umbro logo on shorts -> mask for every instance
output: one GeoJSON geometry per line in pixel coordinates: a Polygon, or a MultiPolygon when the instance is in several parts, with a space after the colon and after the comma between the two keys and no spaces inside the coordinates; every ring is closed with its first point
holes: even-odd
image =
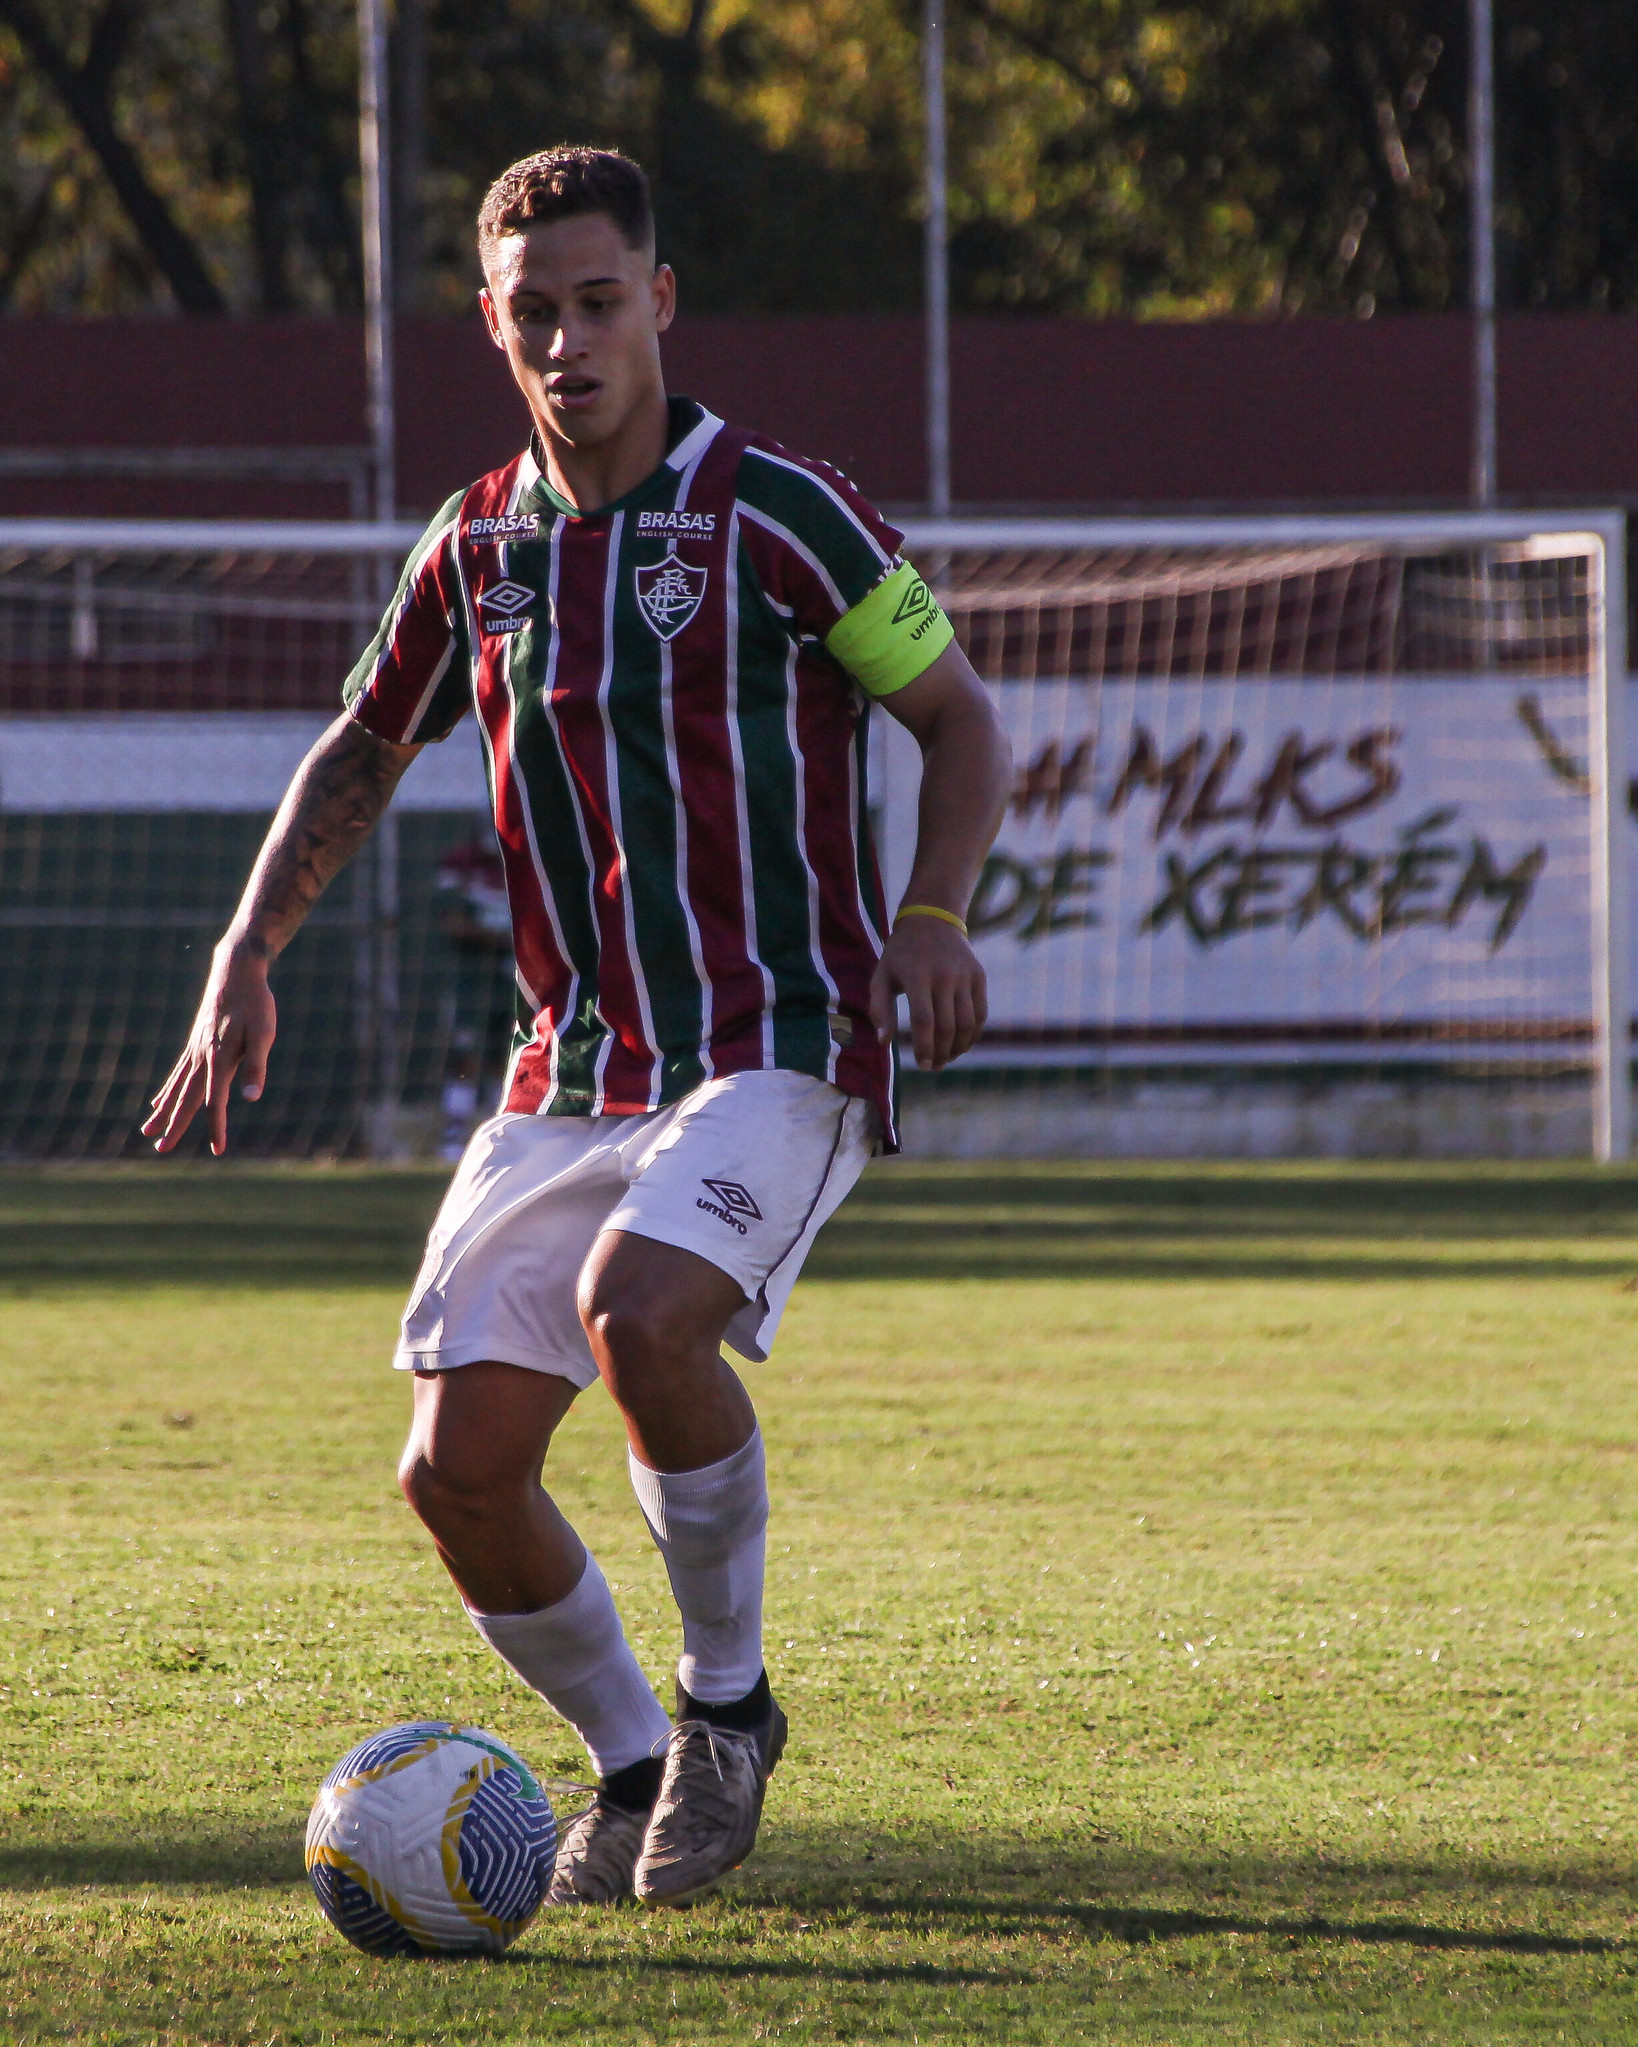
{"type": "Polygon", "coordinates": [[[535,593],[525,585],[507,578],[479,594],[479,608],[485,615],[483,621],[484,629],[495,634],[519,630],[527,621],[524,614],[533,602],[535,593]]]}
{"type": "Polygon", "coordinates": [[[747,1234],[746,1223],[741,1218],[759,1221],[763,1219],[761,1211],[751,1194],[741,1184],[719,1179],[705,1179],[702,1184],[718,1199],[714,1202],[701,1197],[697,1199],[696,1206],[715,1216],[743,1235],[747,1234]]]}

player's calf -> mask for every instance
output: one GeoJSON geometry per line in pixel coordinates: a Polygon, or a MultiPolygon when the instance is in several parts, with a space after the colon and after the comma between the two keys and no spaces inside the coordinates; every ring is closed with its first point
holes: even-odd
{"type": "Polygon", "coordinates": [[[763,1442],[758,1431],[732,1455],[700,1470],[659,1473],[630,1456],[631,1482],[662,1555],[683,1622],[684,1641],[678,1676],[677,1724],[667,1745],[665,1774],[636,1873],[637,1895],[653,1902],[678,1902],[707,1888],[746,1858],[756,1838],[768,1777],[785,1745],[785,1718],[771,1697],[762,1657],[762,1607],[768,1502],[763,1442]]]}
{"type": "Polygon", "coordinates": [[[543,1608],[567,1596],[582,1575],[584,1548],[540,1486],[540,1474],[552,1436],[577,1394],[567,1379],[495,1361],[414,1375],[414,1416],[398,1475],[403,1495],[430,1532],[469,1609],[512,1614],[543,1608]]]}
{"type": "Polygon", "coordinates": [[[764,1446],[760,1430],[754,1428],[750,1438],[727,1457],[697,1470],[653,1471],[633,1453],[627,1457],[631,1484],[665,1565],[683,1626],[683,1652],[676,1672],[681,1697],[698,1704],[704,1716],[747,1699],[764,1675],[762,1631],[766,1538],[769,1510],[764,1446]]]}
{"type": "Polygon", "coordinates": [[[609,1903],[632,1892],[635,1866],[659,1783],[670,1724],[631,1651],[603,1573],[538,1484],[548,1439],[576,1392],[565,1379],[490,1362],[416,1377],[416,1415],[399,1476],[406,1496],[433,1535],[475,1629],[504,1662],[581,1735],[600,1780],[595,1804],[566,1830],[552,1883],[551,1902],[609,1903]]]}
{"type": "Polygon", "coordinates": [[[609,1230],[599,1237],[583,1268],[578,1291],[578,1311],[599,1372],[624,1417],[632,1445],[653,1469],[689,1470],[714,1463],[744,1444],[755,1428],[754,1412],[742,1385],[719,1351],[723,1333],[746,1297],[735,1279],[692,1251],[631,1233],[609,1230]]]}

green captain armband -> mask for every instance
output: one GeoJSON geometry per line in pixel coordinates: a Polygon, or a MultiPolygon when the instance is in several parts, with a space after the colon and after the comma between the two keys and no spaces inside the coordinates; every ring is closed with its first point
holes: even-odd
{"type": "Polygon", "coordinates": [[[898,691],[920,676],[954,639],[953,626],[929,588],[910,563],[902,561],[857,604],[840,619],[825,638],[826,647],[872,697],[882,697],[898,691]]]}

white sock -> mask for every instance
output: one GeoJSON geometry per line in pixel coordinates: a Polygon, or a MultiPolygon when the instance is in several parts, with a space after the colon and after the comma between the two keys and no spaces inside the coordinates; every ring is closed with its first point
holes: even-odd
{"type": "Polygon", "coordinates": [[[752,1690],[763,1670],[762,1611],[768,1501],[763,1441],[757,1429],[747,1443],[725,1460],[697,1470],[674,1474],[657,1473],[629,1455],[631,1482],[665,1564],[683,1623],[684,1651],[677,1670],[680,1683],[694,1699],[715,1704],[739,1700],[752,1690]]]}
{"type": "Polygon", "coordinates": [[[605,1577],[588,1551],[584,1573],[572,1593],[553,1606],[525,1615],[486,1615],[466,1609],[474,1627],[503,1660],[577,1731],[586,1745],[596,1772],[605,1777],[650,1754],[660,1755],[671,1726],[627,1641],[605,1577]]]}

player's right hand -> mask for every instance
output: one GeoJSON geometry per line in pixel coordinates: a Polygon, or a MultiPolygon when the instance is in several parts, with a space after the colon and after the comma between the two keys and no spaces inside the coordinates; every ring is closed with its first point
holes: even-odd
{"type": "Polygon", "coordinates": [[[218,947],[186,1048],[152,1101],[151,1113],[140,1128],[163,1154],[179,1143],[202,1104],[209,1110],[211,1151],[219,1157],[226,1151],[228,1097],[235,1076],[242,1068],[244,1097],[253,1101],[259,1098],[265,1083],[268,1058],[276,1033],[276,1008],[270,988],[266,961],[225,939],[218,947]]]}

